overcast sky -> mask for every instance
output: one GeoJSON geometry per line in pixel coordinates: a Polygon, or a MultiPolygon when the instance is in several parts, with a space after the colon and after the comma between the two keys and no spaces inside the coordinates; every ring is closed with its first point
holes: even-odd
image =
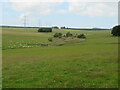
{"type": "Polygon", "coordinates": [[[0,7],[2,7],[0,16],[2,20],[0,20],[0,25],[16,25],[23,26],[24,20],[25,19],[24,16],[26,16],[27,26],[61,26],[72,27],[91,28],[95,27],[106,28],[111,28],[115,25],[117,25],[118,21],[118,0],[106,0],[108,2],[104,2],[105,0],[85,0],[84,2],[81,0],[69,0],[71,1],[65,0],[59,0],[57,1],[53,0],[49,0],[49,3],[48,0],[40,1],[42,0],[0,0],[0,7]]]}

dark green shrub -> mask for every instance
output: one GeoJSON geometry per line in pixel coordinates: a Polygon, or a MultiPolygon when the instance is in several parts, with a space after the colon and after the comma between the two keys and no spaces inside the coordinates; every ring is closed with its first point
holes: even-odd
{"type": "Polygon", "coordinates": [[[52,42],[53,41],[52,38],[48,38],[48,41],[52,42]]]}
{"type": "Polygon", "coordinates": [[[60,38],[62,37],[62,33],[56,33],[52,36],[60,38]]]}
{"type": "Polygon", "coordinates": [[[38,32],[52,32],[52,28],[40,28],[39,27],[38,32]]]}
{"type": "Polygon", "coordinates": [[[113,34],[113,36],[120,36],[120,25],[113,27],[111,34],[113,34]]]}
{"type": "Polygon", "coordinates": [[[87,37],[83,34],[81,34],[76,37],[78,38],[85,38],[87,37]]]}
{"type": "Polygon", "coordinates": [[[72,37],[74,35],[69,32],[67,32],[66,35],[66,37],[72,37]]]}

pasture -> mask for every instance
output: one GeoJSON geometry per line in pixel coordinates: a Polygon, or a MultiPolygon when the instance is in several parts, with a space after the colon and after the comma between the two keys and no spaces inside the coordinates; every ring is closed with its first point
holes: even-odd
{"type": "Polygon", "coordinates": [[[2,33],[2,38],[3,42],[2,43],[2,56],[3,54],[2,63],[2,70],[3,80],[2,85],[3,83],[3,88],[118,88],[118,38],[111,35],[111,31],[109,30],[96,31],[80,30],[63,30],[65,29],[60,30],[54,29],[52,33],[39,33],[37,32],[37,28],[3,28],[2,33]],[[54,36],[52,35],[57,32],[60,32],[64,34],[67,32],[70,32],[74,34],[85,34],[87,38],[85,39],[73,39],[69,38],[64,41],[64,43],[62,39],[53,39],[53,43],[48,46],[41,46],[41,43],[49,43],[48,38],[54,36]],[[63,44],[60,47],[59,44],[63,44]]]}

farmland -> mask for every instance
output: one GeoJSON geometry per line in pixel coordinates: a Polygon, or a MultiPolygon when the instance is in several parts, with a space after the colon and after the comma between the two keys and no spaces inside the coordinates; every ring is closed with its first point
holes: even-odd
{"type": "Polygon", "coordinates": [[[109,30],[104,30],[100,31],[96,30],[63,30],[65,29],[60,30],[54,29],[52,33],[38,33],[36,28],[3,28],[2,35],[3,42],[2,43],[2,50],[3,56],[2,60],[3,64],[2,63],[3,69],[2,68],[3,78],[3,88],[117,88],[118,86],[118,38],[111,35],[111,31],[109,30]],[[55,32],[59,32],[64,34],[68,32],[70,32],[73,34],[85,34],[87,38],[85,39],[81,39],[67,38],[57,39],[53,38],[54,33],[57,33],[55,32]],[[48,38],[52,37],[54,42],[50,42],[49,43],[48,38]],[[46,43],[50,44],[47,46],[41,46],[41,44],[45,44],[46,43]]]}

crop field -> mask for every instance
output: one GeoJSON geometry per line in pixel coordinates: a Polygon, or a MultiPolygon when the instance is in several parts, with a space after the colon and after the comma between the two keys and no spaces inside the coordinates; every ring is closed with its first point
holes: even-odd
{"type": "Polygon", "coordinates": [[[100,30],[102,31],[94,30],[68,30],[60,29],[62,30],[54,29],[52,33],[43,33],[37,32],[37,28],[3,28],[2,31],[2,65],[2,73],[3,77],[2,86],[4,88],[118,88],[118,37],[113,37],[111,34],[111,30],[100,30]],[[86,39],[68,38],[54,38],[53,35],[57,32],[64,34],[68,32],[69,32],[73,34],[82,34],[82,33],[86,35],[86,39]],[[48,41],[48,38],[52,38],[53,40],[52,42],[48,41]]]}

